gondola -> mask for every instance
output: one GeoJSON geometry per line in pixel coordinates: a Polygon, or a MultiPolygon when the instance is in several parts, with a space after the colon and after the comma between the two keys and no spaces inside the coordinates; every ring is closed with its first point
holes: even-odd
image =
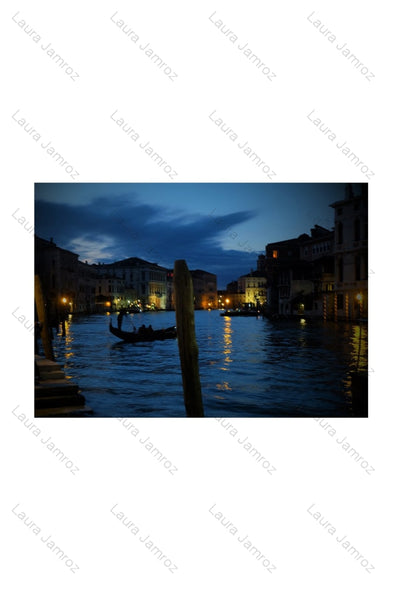
{"type": "Polygon", "coordinates": [[[129,332],[121,330],[113,326],[111,320],[109,324],[109,329],[111,333],[120,339],[127,342],[139,342],[172,339],[177,337],[176,327],[170,327],[166,329],[150,330],[146,329],[142,331],[133,332],[129,332]]]}

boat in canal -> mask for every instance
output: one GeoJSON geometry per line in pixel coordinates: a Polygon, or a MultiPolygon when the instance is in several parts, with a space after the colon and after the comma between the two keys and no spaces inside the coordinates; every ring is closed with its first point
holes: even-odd
{"type": "Polygon", "coordinates": [[[172,339],[177,337],[176,327],[175,326],[164,329],[152,330],[146,328],[143,330],[139,330],[135,332],[130,332],[124,331],[113,326],[110,320],[109,327],[110,332],[121,340],[128,342],[134,343],[139,342],[172,339]]]}

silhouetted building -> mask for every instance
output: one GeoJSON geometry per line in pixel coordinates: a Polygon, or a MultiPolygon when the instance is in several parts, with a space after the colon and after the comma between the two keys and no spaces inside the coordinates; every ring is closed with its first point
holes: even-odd
{"type": "Polygon", "coordinates": [[[334,298],[334,261],[333,252],[334,232],[316,224],[311,230],[311,234],[309,239],[301,243],[300,248],[300,257],[305,261],[311,263],[311,268],[308,275],[312,283],[310,296],[305,298],[311,316],[321,316],[325,318],[331,318],[333,314],[334,298]]]}
{"type": "Polygon", "coordinates": [[[272,314],[290,314],[296,309],[296,305],[304,305],[303,296],[311,293],[311,287],[306,278],[308,276],[310,267],[307,262],[300,259],[300,252],[301,244],[309,239],[308,235],[302,233],[299,237],[268,244],[266,246],[265,269],[267,280],[267,305],[268,311],[272,314]]]}
{"type": "Polygon", "coordinates": [[[296,238],[266,245],[265,267],[267,276],[267,305],[270,313],[283,315],[302,314],[318,317],[327,316],[326,311],[330,308],[325,305],[323,292],[333,292],[334,283],[333,232],[316,224],[311,230],[311,235],[303,234],[296,238]]]}
{"type": "Polygon", "coordinates": [[[66,311],[72,312],[78,309],[79,273],[79,266],[78,255],[72,252],[60,248],[54,243],[52,238],[50,241],[35,236],[35,274],[39,275],[47,305],[48,314],[52,322],[57,319],[60,313],[66,311]]]}
{"type": "Polygon", "coordinates": [[[218,308],[217,287],[217,278],[214,274],[201,270],[191,270],[190,272],[193,280],[194,296],[194,309],[214,309],[218,308]]]}
{"type": "Polygon", "coordinates": [[[335,287],[334,306],[335,318],[348,319],[355,319],[361,317],[367,318],[368,310],[368,184],[361,184],[360,194],[355,195],[351,184],[347,184],[345,194],[345,199],[331,204],[335,212],[335,239],[334,244],[335,278],[334,289],[335,287]]]}

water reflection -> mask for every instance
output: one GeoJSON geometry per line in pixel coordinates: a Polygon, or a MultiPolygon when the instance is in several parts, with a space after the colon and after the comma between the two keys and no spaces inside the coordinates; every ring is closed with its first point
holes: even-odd
{"type": "Polygon", "coordinates": [[[231,357],[232,349],[232,336],[233,330],[231,324],[231,317],[223,317],[224,321],[223,338],[223,344],[224,366],[220,369],[225,371],[229,370],[229,366],[232,361],[231,357]]]}
{"type": "Polygon", "coordinates": [[[367,369],[368,365],[367,357],[368,355],[368,345],[367,326],[365,325],[358,324],[352,325],[351,344],[352,348],[350,356],[350,367],[358,371],[367,369]]]}
{"type": "MultiPolygon", "coordinates": [[[[264,319],[247,319],[224,317],[213,311],[197,311],[195,316],[203,399],[206,416],[250,417],[267,416],[279,417],[294,416],[352,416],[350,399],[351,372],[367,368],[367,325],[344,323],[272,323],[264,319]]],[[[180,364],[176,339],[150,343],[126,344],[117,341],[108,331],[109,318],[103,314],[85,317],[74,316],[66,325],[66,335],[57,334],[54,341],[56,359],[66,366],[65,373],[76,380],[96,416],[185,417],[180,364]]],[[[172,313],[134,315],[126,325],[152,324],[154,329],[170,326],[175,322],[172,313]]]]}

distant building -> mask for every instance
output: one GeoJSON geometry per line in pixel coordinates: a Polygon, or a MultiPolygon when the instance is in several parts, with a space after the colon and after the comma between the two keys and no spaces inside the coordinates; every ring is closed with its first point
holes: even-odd
{"type": "Polygon", "coordinates": [[[335,271],[335,283],[334,308],[335,318],[348,319],[355,319],[361,317],[367,318],[368,310],[368,185],[363,183],[359,195],[355,195],[351,183],[346,187],[345,199],[331,204],[335,212],[335,234],[334,249],[335,271]]]}
{"type": "Polygon", "coordinates": [[[238,293],[244,295],[243,304],[257,307],[265,304],[267,299],[267,279],[265,273],[261,271],[251,271],[250,273],[242,276],[238,279],[238,293]]]}
{"type": "Polygon", "coordinates": [[[310,264],[311,268],[308,272],[308,277],[312,283],[311,292],[311,296],[307,300],[310,309],[308,313],[312,316],[318,316],[326,318],[332,318],[333,314],[334,296],[334,259],[333,254],[334,232],[316,224],[311,230],[311,234],[309,239],[301,243],[300,248],[300,258],[310,264]]]}
{"type": "Polygon", "coordinates": [[[97,275],[96,302],[96,306],[97,312],[114,311],[118,310],[121,308],[126,308],[131,305],[130,301],[127,301],[125,284],[123,279],[119,277],[114,277],[110,275],[99,275],[99,272],[97,275]]]}
{"type": "Polygon", "coordinates": [[[95,266],[100,275],[107,276],[111,278],[117,278],[123,282],[125,290],[124,299],[124,306],[138,305],[143,308],[156,309],[166,309],[167,297],[167,275],[169,270],[154,263],[151,263],[140,258],[134,257],[108,264],[101,263],[95,266]]]}
{"type": "Polygon", "coordinates": [[[95,268],[86,262],[84,263],[78,260],[78,286],[75,306],[73,312],[88,313],[93,313],[96,309],[96,291],[97,273],[95,268]]]}
{"type": "Polygon", "coordinates": [[[269,313],[282,315],[305,314],[318,317],[327,316],[326,312],[329,307],[324,300],[323,291],[328,294],[333,293],[334,283],[333,232],[316,224],[311,230],[311,235],[303,234],[296,238],[266,245],[265,265],[267,277],[267,301],[269,313]]]}
{"type": "Polygon", "coordinates": [[[238,292],[238,281],[236,280],[227,284],[226,290],[222,290],[218,291],[218,309],[225,309],[242,308],[245,301],[245,295],[238,292]]]}
{"type": "Polygon", "coordinates": [[[52,238],[50,241],[35,236],[35,274],[40,276],[43,291],[47,304],[48,315],[52,321],[57,320],[59,316],[63,311],[67,310],[71,312],[78,310],[79,301],[78,297],[79,287],[78,283],[79,277],[79,266],[78,255],[72,252],[60,248],[54,243],[52,238]]]}
{"type": "Polygon", "coordinates": [[[194,296],[194,309],[214,309],[218,308],[217,285],[217,279],[216,275],[202,270],[191,270],[190,272],[193,280],[194,296]]]}
{"type": "Polygon", "coordinates": [[[267,280],[267,308],[270,314],[292,314],[294,310],[303,311],[305,307],[304,296],[310,294],[312,290],[312,286],[307,277],[309,273],[310,266],[300,259],[300,249],[302,243],[309,240],[309,236],[303,233],[300,237],[267,244],[266,248],[265,267],[265,272],[267,280]]]}

